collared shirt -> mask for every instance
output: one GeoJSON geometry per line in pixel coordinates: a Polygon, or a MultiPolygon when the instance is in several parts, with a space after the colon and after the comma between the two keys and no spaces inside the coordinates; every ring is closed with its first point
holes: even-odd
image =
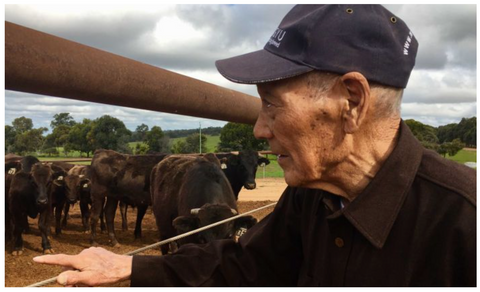
{"type": "Polygon", "coordinates": [[[176,254],[161,256],[134,256],[131,281],[132,286],[476,286],[476,172],[462,165],[444,159],[434,152],[424,149],[412,134],[402,121],[397,145],[374,178],[362,193],[342,209],[337,196],[321,190],[287,187],[272,213],[252,228],[236,243],[232,240],[221,240],[203,245],[189,244],[181,247],[176,254]]]}

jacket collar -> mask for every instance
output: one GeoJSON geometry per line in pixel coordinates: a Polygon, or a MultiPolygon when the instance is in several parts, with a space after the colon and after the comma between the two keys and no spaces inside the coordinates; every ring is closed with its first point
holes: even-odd
{"type": "Polygon", "coordinates": [[[397,145],[384,163],[379,171],[363,192],[347,206],[342,210],[343,215],[348,219],[353,226],[379,250],[383,247],[411,186],[415,177],[423,155],[423,147],[413,135],[407,125],[401,120],[397,145]]]}

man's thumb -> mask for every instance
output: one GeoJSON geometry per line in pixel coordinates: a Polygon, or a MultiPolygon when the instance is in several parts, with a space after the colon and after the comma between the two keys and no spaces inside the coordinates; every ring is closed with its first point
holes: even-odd
{"type": "Polygon", "coordinates": [[[76,285],[76,284],[81,283],[81,272],[77,271],[68,271],[61,273],[57,278],[57,282],[61,285],[65,286],[69,286],[76,285]]]}

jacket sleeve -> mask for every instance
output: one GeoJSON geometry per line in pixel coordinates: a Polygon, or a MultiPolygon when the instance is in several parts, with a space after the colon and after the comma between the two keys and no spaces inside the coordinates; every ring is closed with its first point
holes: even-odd
{"type": "Polygon", "coordinates": [[[296,286],[299,268],[303,258],[299,224],[300,222],[298,198],[295,194],[295,189],[287,188],[277,204],[273,212],[253,227],[244,235],[240,239],[238,243],[232,240],[219,240],[204,245],[188,244],[181,247],[176,253],[162,256],[133,256],[131,286],[296,286]]]}

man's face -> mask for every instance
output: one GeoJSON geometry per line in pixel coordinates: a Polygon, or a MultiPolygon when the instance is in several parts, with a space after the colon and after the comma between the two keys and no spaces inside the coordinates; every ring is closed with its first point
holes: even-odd
{"type": "Polygon", "coordinates": [[[342,124],[342,112],[345,106],[345,102],[334,89],[328,91],[317,97],[313,91],[306,86],[305,78],[297,77],[258,85],[258,91],[262,100],[262,108],[254,129],[255,136],[259,139],[267,139],[272,151],[279,155],[278,162],[284,171],[287,184],[293,186],[313,187],[317,183],[325,180],[329,170],[333,169],[343,158],[346,152],[341,147],[344,135],[342,124]]]}

